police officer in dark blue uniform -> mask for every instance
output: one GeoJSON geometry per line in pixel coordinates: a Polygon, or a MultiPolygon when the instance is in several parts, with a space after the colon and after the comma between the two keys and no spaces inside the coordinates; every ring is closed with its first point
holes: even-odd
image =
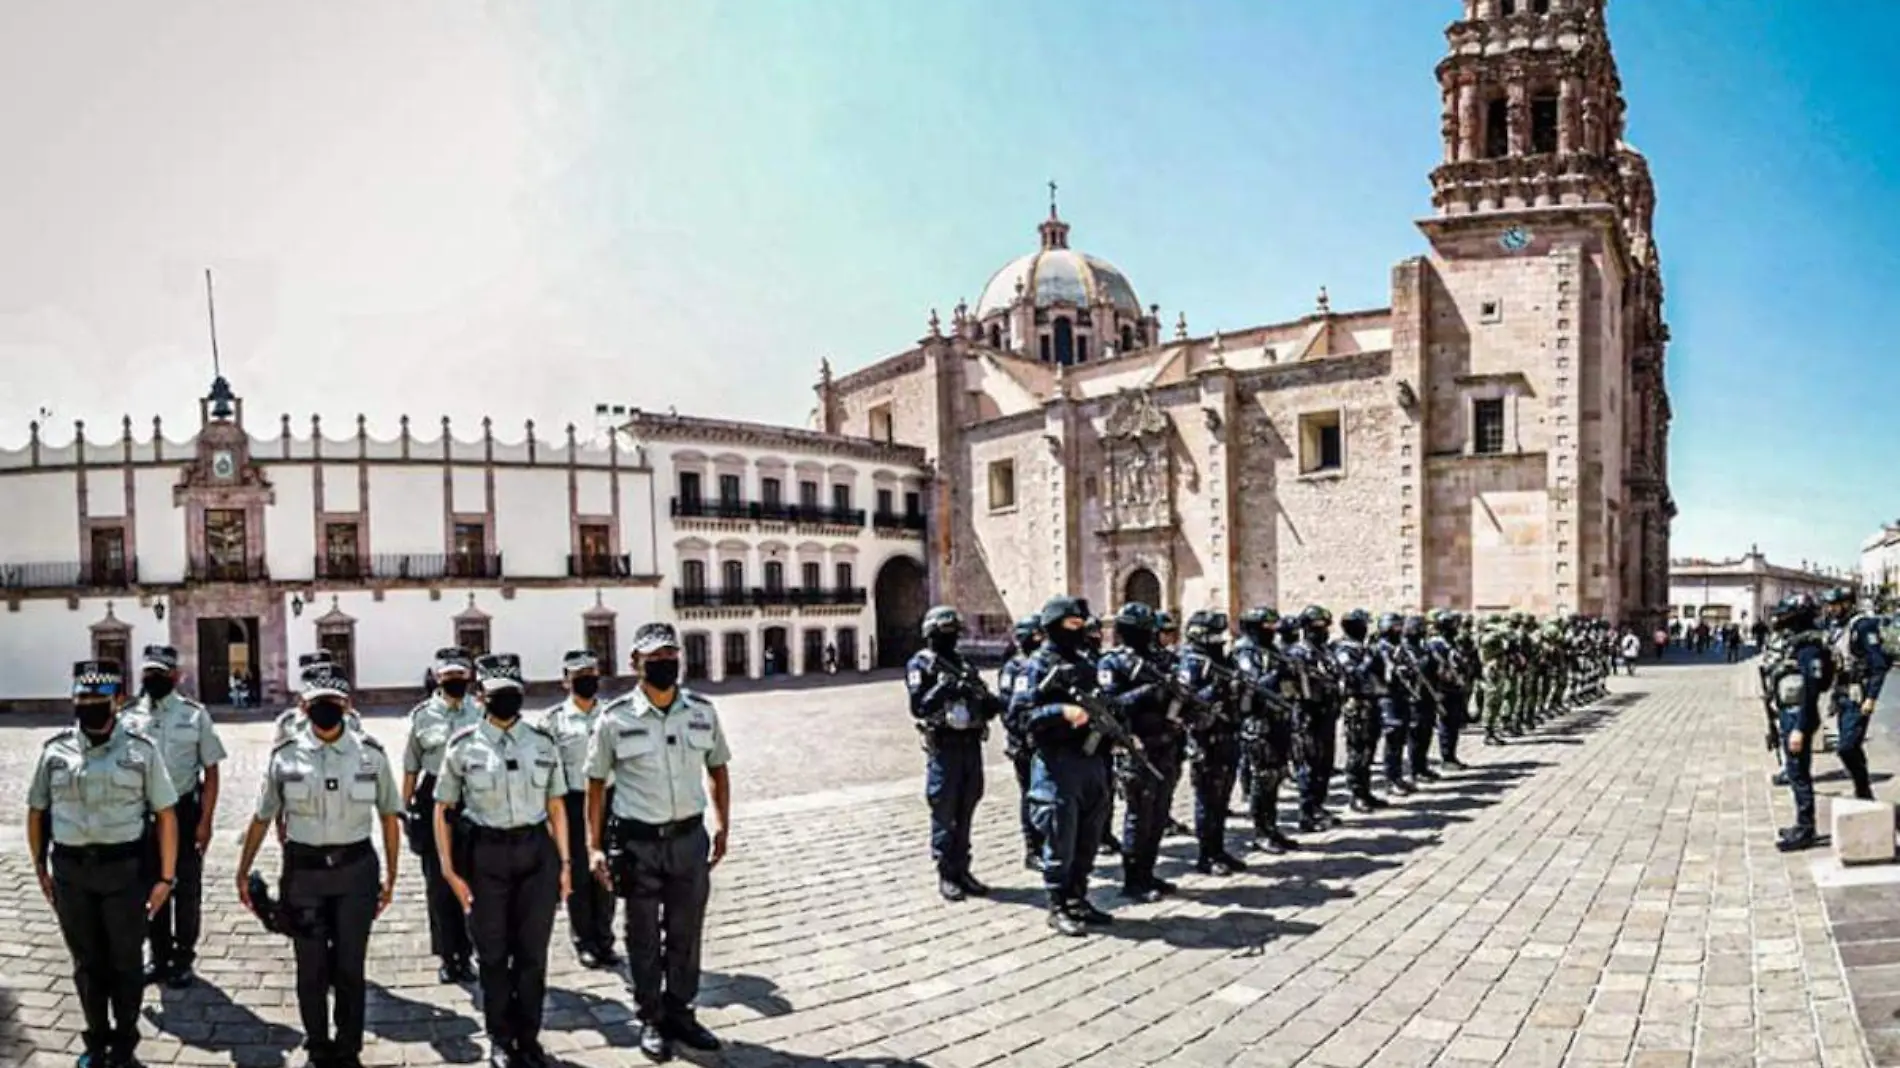
{"type": "Polygon", "coordinates": [[[1191,615],[1186,628],[1187,649],[1180,655],[1177,676],[1203,706],[1213,707],[1214,713],[1200,718],[1192,730],[1195,758],[1190,774],[1195,797],[1196,870],[1204,874],[1230,875],[1245,868],[1245,864],[1226,850],[1225,835],[1240,754],[1237,725],[1229,710],[1232,694],[1219,669],[1228,668],[1223,647],[1228,623],[1224,613],[1202,610],[1191,615]]]}
{"type": "Polygon", "coordinates": [[[1300,712],[1295,734],[1301,801],[1300,829],[1304,832],[1324,831],[1338,825],[1338,819],[1326,806],[1335,761],[1341,689],[1337,671],[1333,664],[1329,639],[1332,617],[1326,608],[1315,605],[1306,607],[1297,618],[1297,633],[1289,643],[1285,629],[1281,634],[1284,649],[1299,692],[1300,712]]]}
{"type": "Polygon", "coordinates": [[[1383,613],[1378,620],[1378,632],[1374,647],[1385,671],[1386,691],[1379,699],[1384,746],[1384,775],[1387,787],[1393,793],[1408,795],[1415,792],[1415,786],[1405,778],[1406,748],[1410,738],[1413,710],[1410,692],[1417,684],[1403,644],[1403,618],[1395,613],[1383,613]]]}
{"type": "Polygon", "coordinates": [[[1132,602],[1119,609],[1114,620],[1118,644],[1097,661],[1100,693],[1119,708],[1159,776],[1125,766],[1122,778],[1125,806],[1121,844],[1123,875],[1122,897],[1150,903],[1176,890],[1174,885],[1156,876],[1154,870],[1172,802],[1172,784],[1177,777],[1183,739],[1180,704],[1167,691],[1165,670],[1158,661],[1154,612],[1145,603],[1132,602]]]}
{"type": "Polygon", "coordinates": [[[1273,608],[1256,607],[1239,616],[1240,637],[1231,651],[1235,668],[1247,684],[1238,701],[1240,734],[1244,761],[1250,772],[1243,784],[1255,833],[1254,848],[1277,855],[1296,847],[1296,842],[1279,829],[1278,798],[1290,763],[1296,690],[1286,671],[1286,662],[1274,645],[1274,633],[1281,619],[1273,608]]]}
{"type": "Polygon", "coordinates": [[[963,626],[958,612],[947,606],[937,606],[928,611],[921,626],[926,647],[910,658],[906,674],[910,709],[927,755],[926,795],[931,811],[931,850],[938,869],[940,895],[947,901],[962,901],[966,895],[986,896],[990,889],[970,873],[971,832],[974,813],[984,789],[982,744],[987,734],[987,720],[1002,709],[1000,703],[982,684],[977,673],[956,651],[963,626]]]}
{"type": "Polygon", "coordinates": [[[1429,755],[1440,717],[1438,697],[1441,680],[1438,661],[1425,646],[1428,635],[1426,621],[1422,615],[1412,614],[1405,617],[1401,632],[1401,646],[1405,654],[1411,688],[1409,692],[1412,708],[1407,748],[1413,780],[1434,781],[1441,777],[1430,767],[1429,755]]]}
{"type": "Polygon", "coordinates": [[[1448,768],[1461,769],[1466,767],[1457,757],[1458,738],[1469,722],[1469,703],[1473,677],[1477,668],[1475,647],[1467,652],[1460,639],[1461,616],[1456,610],[1440,609],[1432,613],[1430,619],[1432,631],[1424,646],[1438,668],[1437,686],[1444,705],[1440,712],[1438,734],[1441,763],[1448,768]]]}
{"type": "Polygon", "coordinates": [[[1777,848],[1785,852],[1810,848],[1817,840],[1814,793],[1811,773],[1812,753],[1820,738],[1822,697],[1834,681],[1835,667],[1824,633],[1819,630],[1819,605],[1808,594],[1796,594],[1777,604],[1772,622],[1778,638],[1769,661],[1761,668],[1766,689],[1764,697],[1777,713],[1785,776],[1793,796],[1796,818],[1795,825],[1781,830],[1777,848]]]}
{"type": "Polygon", "coordinates": [[[1088,926],[1108,924],[1113,918],[1089,903],[1086,894],[1099,840],[1104,833],[1110,785],[1105,740],[1089,727],[1089,713],[1074,701],[1077,694],[1093,694],[1099,682],[1095,666],[1086,653],[1087,606],[1072,596],[1056,596],[1047,602],[1039,615],[1045,642],[1018,674],[1009,701],[1012,715],[1025,722],[1034,750],[1031,793],[1034,820],[1044,837],[1043,880],[1048,896],[1050,926],[1064,935],[1077,936],[1088,926]]]}
{"type": "Polygon", "coordinates": [[[1363,609],[1356,608],[1346,613],[1340,620],[1342,636],[1332,644],[1332,654],[1341,682],[1343,727],[1346,743],[1345,777],[1351,797],[1350,806],[1354,812],[1367,813],[1386,807],[1386,802],[1372,793],[1372,768],[1381,732],[1380,701],[1386,690],[1386,670],[1375,646],[1369,643],[1371,616],[1363,609]]]}
{"type": "MultiPolygon", "coordinates": [[[[1020,820],[1025,848],[1025,867],[1035,871],[1041,868],[1042,836],[1033,819],[1029,795],[1034,751],[1029,739],[1027,725],[1012,713],[1006,712],[1003,721],[1006,737],[1006,753],[1014,767],[1020,795],[1020,820]]],[[[1017,620],[1014,629],[1015,652],[999,670],[995,692],[1006,702],[1014,691],[1016,679],[1043,641],[1039,616],[1030,615],[1017,620]]]]}
{"type": "Polygon", "coordinates": [[[1874,796],[1864,744],[1869,723],[1891,664],[1882,643],[1879,619],[1875,615],[1855,612],[1855,593],[1846,587],[1829,590],[1823,600],[1830,630],[1829,642],[1838,670],[1832,697],[1839,736],[1835,753],[1852,779],[1856,798],[1873,801],[1874,796]]]}
{"type": "MultiPolygon", "coordinates": [[[[1103,759],[1109,763],[1110,791],[1104,818],[1104,829],[1097,847],[1099,855],[1114,855],[1120,853],[1120,844],[1115,832],[1115,802],[1122,789],[1121,778],[1115,774],[1113,753],[1105,749],[1103,759]]],[[[1105,630],[1101,618],[1090,613],[1084,627],[1084,650],[1091,663],[1099,662],[1105,647],[1105,630]]],[[[1087,599],[1080,599],[1084,611],[1088,611],[1087,599]]]]}

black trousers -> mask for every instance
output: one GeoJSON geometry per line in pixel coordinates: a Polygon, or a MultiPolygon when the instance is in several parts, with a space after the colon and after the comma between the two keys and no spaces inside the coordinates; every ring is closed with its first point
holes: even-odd
{"type": "Polygon", "coordinates": [[[1289,766],[1293,736],[1293,726],[1290,718],[1283,715],[1270,715],[1251,722],[1242,748],[1243,766],[1252,769],[1251,781],[1242,782],[1256,836],[1277,828],[1279,794],[1289,766]]]}
{"type": "MultiPolygon", "coordinates": [[[[443,961],[466,961],[471,954],[472,944],[466,916],[457,897],[444,878],[435,842],[433,830],[435,776],[426,774],[418,784],[408,816],[408,835],[411,852],[417,854],[424,880],[426,909],[430,933],[431,953],[443,961]]],[[[461,835],[460,819],[450,812],[449,824],[452,836],[461,835]]]]}
{"type": "Polygon", "coordinates": [[[1382,727],[1376,699],[1364,696],[1352,696],[1345,699],[1342,715],[1346,747],[1345,775],[1350,796],[1362,800],[1372,797],[1372,770],[1382,727]]]}
{"type": "Polygon", "coordinates": [[[1197,740],[1198,756],[1189,772],[1195,799],[1195,827],[1200,859],[1210,859],[1225,855],[1225,835],[1240,754],[1239,738],[1231,732],[1202,737],[1197,740]]]}
{"type": "Polygon", "coordinates": [[[55,911],[74,965],[73,979],[85,1022],[84,1049],[102,1061],[109,1055],[130,1058],[138,1043],[138,1015],[143,995],[141,954],[145,933],[145,904],[151,884],[142,874],[141,844],[135,843],[115,854],[107,850],[71,850],[54,845],[51,858],[55,911]]]}
{"type": "Polygon", "coordinates": [[[1034,755],[1032,750],[1025,746],[1010,754],[1015,771],[1015,775],[1019,788],[1019,816],[1026,852],[1040,855],[1044,838],[1033,817],[1033,807],[1029,795],[1034,755]]]}
{"type": "Polygon", "coordinates": [[[311,849],[292,843],[286,846],[286,868],[282,888],[296,964],[298,1004],[306,1036],[305,1047],[312,1060],[358,1055],[362,1049],[366,993],[366,952],[380,892],[376,854],[367,840],[351,846],[311,849]]]}
{"type": "Polygon", "coordinates": [[[544,1009],[548,950],[559,900],[560,857],[548,828],[539,825],[508,832],[471,827],[470,863],[466,877],[473,895],[471,926],[478,957],[485,1026],[490,1039],[498,1048],[511,1050],[538,1043],[544,1009]]]}
{"type": "Polygon", "coordinates": [[[1411,771],[1416,778],[1429,771],[1429,757],[1431,746],[1439,724],[1439,710],[1437,701],[1429,696],[1414,702],[1407,749],[1411,771]]]}
{"type": "MultiPolygon", "coordinates": [[[[569,792],[565,798],[571,890],[566,906],[571,942],[576,950],[609,948],[613,945],[614,896],[591,875],[587,836],[584,792],[569,792]]],[[[604,802],[611,807],[614,792],[609,788],[604,802]]]]}
{"type": "MultiPolygon", "coordinates": [[[[148,931],[153,965],[165,970],[189,967],[194,964],[202,926],[203,860],[196,847],[196,830],[202,814],[202,793],[196,790],[182,796],[175,807],[177,841],[175,872],[177,883],[164,906],[153,916],[148,931]]],[[[157,844],[155,833],[150,839],[155,873],[157,844]]]]}
{"type": "Polygon", "coordinates": [[[1301,701],[1294,742],[1299,786],[1301,811],[1309,815],[1323,810],[1328,799],[1331,778],[1335,768],[1338,727],[1338,707],[1327,700],[1301,701]]]}
{"type": "Polygon", "coordinates": [[[670,837],[653,837],[650,826],[620,822],[613,829],[618,851],[616,874],[618,891],[626,904],[626,953],[635,1006],[641,1022],[658,1025],[669,1018],[691,1018],[700,980],[703,925],[710,890],[709,835],[702,824],[670,837]]]}
{"type": "Polygon", "coordinates": [[[1180,743],[1173,737],[1152,737],[1143,739],[1145,752],[1162,776],[1158,779],[1140,770],[1133,770],[1123,782],[1125,797],[1124,818],[1121,835],[1123,886],[1131,890],[1143,889],[1152,883],[1162,841],[1168,825],[1182,749],[1180,743]]]}
{"type": "Polygon", "coordinates": [[[930,811],[930,846],[940,879],[954,880],[969,875],[974,812],[984,792],[982,735],[975,731],[937,731],[928,750],[926,766],[926,798],[930,811]]]}

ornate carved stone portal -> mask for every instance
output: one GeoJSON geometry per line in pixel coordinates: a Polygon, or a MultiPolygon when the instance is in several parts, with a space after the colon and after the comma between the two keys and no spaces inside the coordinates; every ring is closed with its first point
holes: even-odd
{"type": "Polygon", "coordinates": [[[1174,500],[1174,457],[1170,442],[1172,426],[1169,416],[1157,407],[1148,390],[1125,390],[1116,396],[1105,420],[1102,441],[1104,498],[1102,504],[1103,534],[1169,529],[1175,525],[1174,500]]]}

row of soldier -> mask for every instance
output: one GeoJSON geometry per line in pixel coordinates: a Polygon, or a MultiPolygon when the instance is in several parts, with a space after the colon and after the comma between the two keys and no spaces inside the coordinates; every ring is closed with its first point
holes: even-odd
{"type": "MultiPolygon", "coordinates": [[[[237,863],[237,897],[272,929],[291,938],[308,1062],[316,1068],[359,1066],[365,1019],[367,945],[371,928],[394,894],[404,835],[423,872],[432,945],[444,983],[478,981],[492,1066],[533,1068],[550,1063],[539,1042],[548,950],[559,902],[567,901],[571,937],[583,965],[610,968],[621,961],[611,942],[615,903],[625,902],[627,967],[642,1052],[653,1061],[670,1060],[675,1043],[710,1052],[721,1044],[694,1016],[711,867],[724,857],[730,820],[729,747],[712,703],[679,686],[680,645],[673,627],[655,622],[637,631],[631,660],[640,685],[613,701],[599,701],[599,664],[585,651],[564,657],[565,700],[530,723],[518,657],[440,649],[431,668],[437,688],[410,713],[401,771],[351,706],[349,682],[321,653],[304,659],[298,704],[283,714],[237,863]],[[276,897],[252,866],[273,825],[282,844],[283,866],[276,897]]],[[[177,651],[150,645],[141,656],[138,703],[127,707],[124,672],[112,661],[82,661],[74,670],[74,726],[48,739],[28,789],[27,832],[40,886],[61,924],[85,1021],[80,1068],[136,1067],[137,1017],[145,982],[190,985],[201,926],[203,853],[211,841],[225,750],[205,708],[177,693],[177,651]],[[149,938],[153,958],[141,974],[141,946],[149,938]]]]}
{"type": "Polygon", "coordinates": [[[1291,777],[1298,793],[1294,825],[1302,833],[1324,831],[1341,822],[1330,805],[1332,776],[1342,769],[1350,809],[1363,814],[1388,805],[1374,789],[1375,761],[1388,793],[1412,794],[1417,781],[1439,778],[1429,755],[1435,739],[1441,767],[1462,768],[1456,746],[1480,697],[1486,743],[1502,744],[1554,714],[1599,698],[1610,669],[1612,633],[1606,624],[1576,616],[1540,624],[1524,613],[1485,620],[1445,609],[1424,615],[1346,613],[1334,638],[1332,613],[1318,605],[1284,616],[1264,606],[1242,614],[1231,650],[1224,613],[1199,611],[1188,618],[1183,645],[1172,618],[1141,603],[1124,604],[1112,617],[1115,645],[1104,650],[1101,624],[1082,599],[1062,596],[1015,624],[1016,654],[1000,669],[993,692],[958,650],[963,622],[953,607],[933,607],[923,622],[924,647],[906,667],[910,709],[927,754],[926,788],[939,893],[950,902],[990,892],[971,872],[971,829],[984,788],[982,747],[990,721],[1002,723],[1019,788],[1024,864],[1044,877],[1051,927],[1070,936],[1113,921],[1086,896],[1097,853],[1121,853],[1122,897],[1150,903],[1176,891],[1155,869],[1184,767],[1194,796],[1195,869],[1225,877],[1247,867],[1228,847],[1227,827],[1234,787],[1241,784],[1257,850],[1276,855],[1299,846],[1281,825],[1280,788],[1291,777]],[[1117,788],[1125,804],[1119,842],[1110,830],[1117,788]]]}

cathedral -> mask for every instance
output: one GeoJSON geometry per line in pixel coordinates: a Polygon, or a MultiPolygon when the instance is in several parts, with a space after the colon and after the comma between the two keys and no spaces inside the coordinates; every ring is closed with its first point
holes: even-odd
{"type": "Polygon", "coordinates": [[[1165,329],[1158,305],[1142,306],[1128,274],[1071,246],[1071,228],[1052,205],[1032,251],[1003,265],[973,308],[961,303],[911,348],[844,375],[822,369],[813,423],[822,431],[922,447],[935,471],[929,570],[933,598],[960,606],[991,637],[1059,591],[1081,593],[1101,612],[1130,599],[1168,608],[1237,611],[1252,605],[1581,612],[1652,626],[1668,609],[1670,499],[1660,258],[1651,237],[1655,195],[1645,158],[1624,139],[1625,105],[1601,0],[1465,0],[1436,73],[1442,96],[1443,158],[1430,173],[1434,214],[1418,222],[1426,250],[1391,267],[1389,307],[1336,310],[1321,289],[1311,313],[1294,321],[1190,333],[1184,315],[1165,329]]]}

